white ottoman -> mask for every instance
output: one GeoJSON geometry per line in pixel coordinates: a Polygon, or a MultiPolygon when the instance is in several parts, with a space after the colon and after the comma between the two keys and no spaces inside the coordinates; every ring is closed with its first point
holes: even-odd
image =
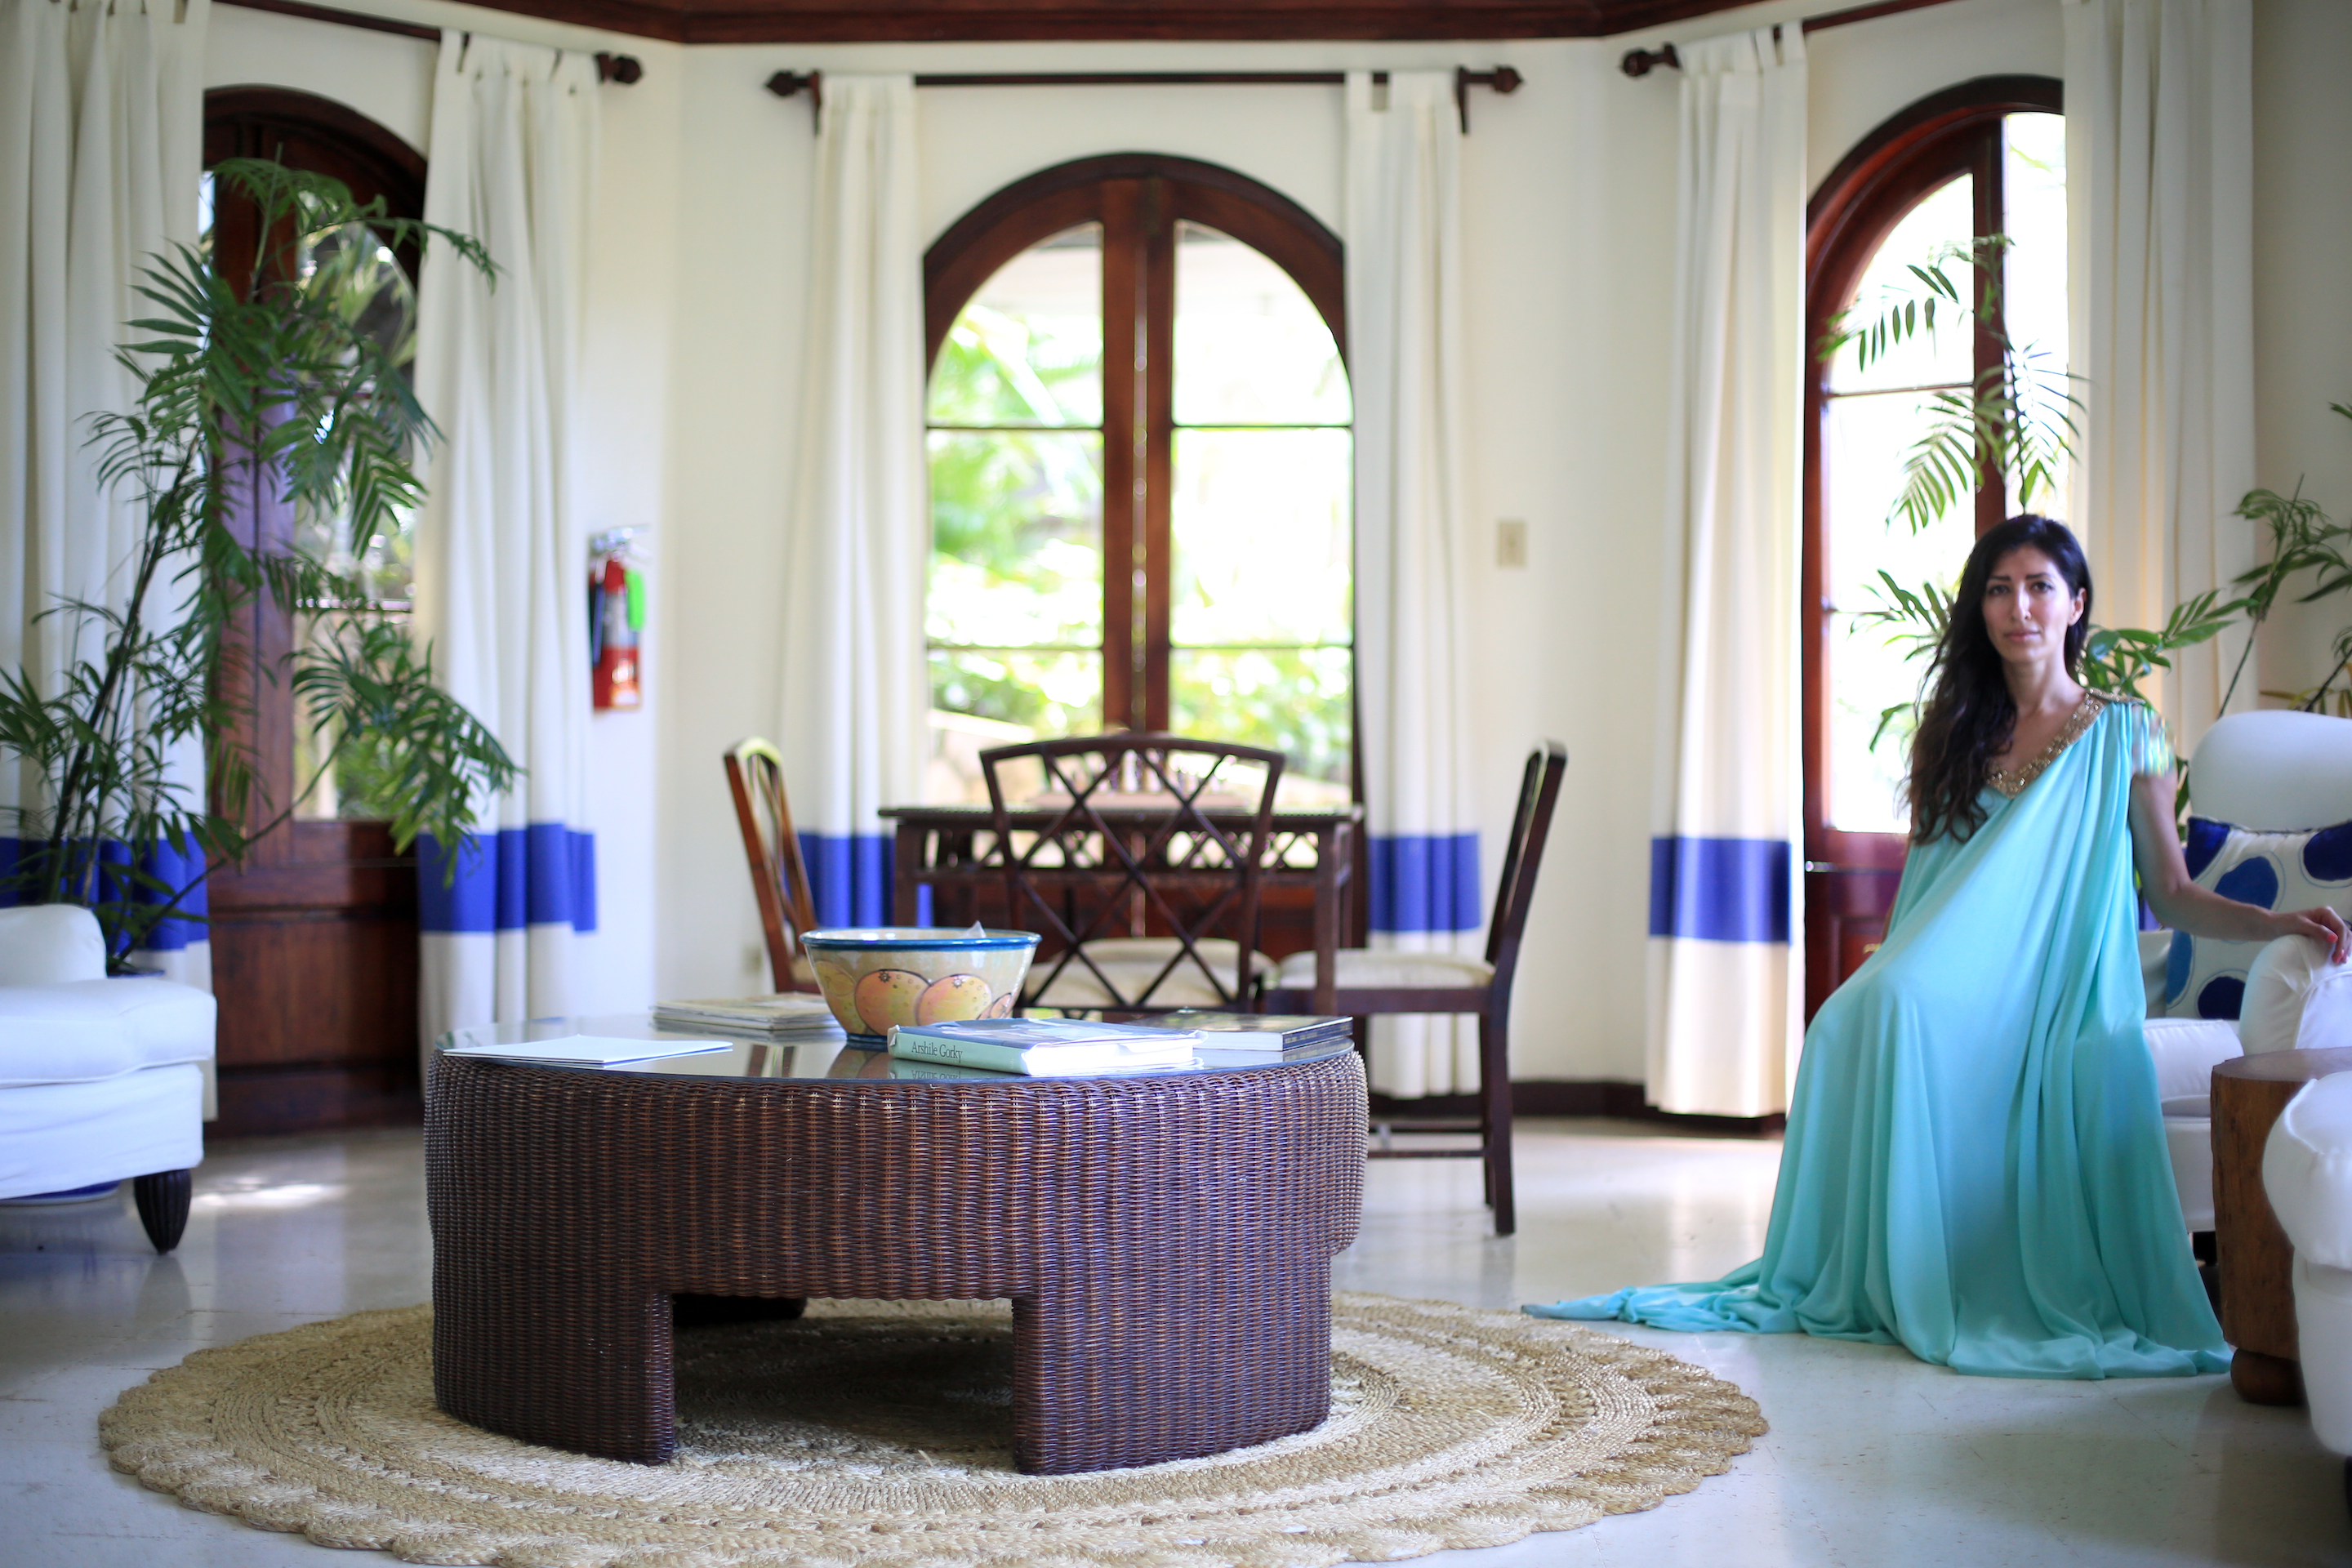
{"type": "Polygon", "coordinates": [[[2295,1253],[2293,1276],[2302,1373],[2313,1426],[2321,1443],[2336,1453],[2352,1456],[2352,1071],[2312,1080],[2298,1091],[2274,1124],[2265,1147],[2263,1172],[2266,1195],[2295,1253]]]}

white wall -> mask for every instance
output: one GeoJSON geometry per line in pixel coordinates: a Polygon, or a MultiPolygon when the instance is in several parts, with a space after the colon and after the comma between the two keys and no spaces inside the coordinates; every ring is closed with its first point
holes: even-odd
{"type": "MultiPolygon", "coordinates": [[[[742,735],[778,731],[782,536],[798,384],[814,135],[808,104],[761,89],[774,70],[1244,69],[1517,66],[1528,84],[1512,99],[1475,92],[1465,165],[1475,470],[1470,500],[1480,543],[1475,730],[1490,879],[1521,759],[1543,735],[1568,742],[1571,766],[1532,922],[1515,1032],[1517,1077],[1639,1079],[1656,655],[1654,643],[1677,100],[1675,72],[1631,81],[1615,68],[1625,48],[1798,17],[1819,5],[1791,0],[1612,40],[1449,44],[805,46],[667,47],[418,0],[373,8],[552,42],[625,48],[646,60],[645,82],[607,91],[607,148],[591,328],[600,525],[653,521],[656,561],[646,711],[597,721],[604,932],[595,984],[611,1005],[765,987],[756,920],[719,769],[719,752],[742,735]],[[1506,516],[1529,522],[1528,569],[1492,567],[1491,527],[1506,516]]],[[[2257,45],[2263,468],[2273,484],[2307,467],[2320,493],[2352,506],[2352,430],[2323,409],[2352,395],[2352,320],[2338,280],[2352,211],[2345,198],[2352,101],[2338,87],[2352,10],[2335,0],[2259,0],[2257,45]]],[[[1040,168],[1093,153],[1151,150],[1221,163],[1269,184],[1338,227],[1342,106],[1332,89],[931,89],[921,95],[924,223],[932,236],[1001,186],[1040,168]]],[[[1816,180],[1879,121],[1927,93],[1980,74],[2061,72],[2057,0],[1961,0],[1955,5],[1812,35],[1811,166],[1816,180]]],[[[421,124],[419,45],[224,8],[215,11],[215,81],[285,80],[421,124]]]]}
{"type": "MultiPolygon", "coordinates": [[[[2347,287],[2347,258],[2352,258],[2352,5],[2338,0],[2258,0],[2255,8],[2254,68],[2255,142],[2254,228],[2257,481],[2284,495],[2298,484],[2338,521],[2352,514],[2352,422],[2329,411],[2330,403],[2352,404],[2352,287],[2347,287]]],[[[2315,605],[2283,606],[2256,655],[2263,689],[2299,690],[2316,685],[2330,668],[2329,646],[2352,618],[2352,594],[2315,605]]]]}

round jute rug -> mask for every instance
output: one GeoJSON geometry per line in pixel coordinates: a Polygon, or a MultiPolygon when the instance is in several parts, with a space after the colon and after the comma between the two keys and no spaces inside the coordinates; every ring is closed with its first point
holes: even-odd
{"type": "Polygon", "coordinates": [[[1500,1544],[1653,1505],[1722,1471],[1766,1429],[1756,1405],[1735,1387],[1678,1360],[1590,1331],[1511,1313],[1357,1293],[1336,1298],[1333,1415],[1316,1431],[1213,1458],[1072,1477],[1024,1477],[1009,1462],[1011,1315],[1004,1304],[811,1301],[806,1318],[681,1331],[677,1358],[679,1452],[663,1468],[587,1458],[488,1435],[439,1413],[431,1400],[428,1308],[362,1313],[199,1352],[126,1394],[100,1419],[112,1465],[194,1506],[331,1546],[383,1550],[406,1562],[520,1568],[1308,1568],[1500,1544]]]}

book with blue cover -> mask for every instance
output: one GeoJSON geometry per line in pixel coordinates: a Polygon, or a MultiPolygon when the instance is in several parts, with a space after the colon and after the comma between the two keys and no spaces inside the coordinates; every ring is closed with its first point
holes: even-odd
{"type": "Polygon", "coordinates": [[[1005,1019],[966,1020],[892,1027],[887,1046],[892,1058],[1039,1076],[1066,1076],[1138,1068],[1192,1065],[1198,1035],[1192,1031],[1065,1019],[1005,1019]]]}

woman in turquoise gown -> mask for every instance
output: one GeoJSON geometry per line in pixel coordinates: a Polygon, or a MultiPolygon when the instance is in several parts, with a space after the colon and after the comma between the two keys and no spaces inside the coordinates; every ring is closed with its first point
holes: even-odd
{"type": "Polygon", "coordinates": [[[1884,943],[1822,1005],[1805,1035],[1763,1257],[1719,1280],[1633,1289],[1525,1310],[1538,1316],[1626,1321],[1689,1331],[1790,1332],[1905,1346],[1922,1360],[1981,1375],[2086,1378],[2197,1374],[2225,1370],[2230,1355],[2196,1272],[2176,1194],[2142,1019],[2147,1008],[2136,940],[2137,889],[2165,925],[2234,942],[2302,933],[2347,954],[2345,921],[2325,909],[2274,915],[2193,887],[2173,826],[2173,756],[2160,721],[2143,704],[2089,693],[2074,680],[2092,593],[2080,546],[2061,524],[2021,516],[1986,533],[1970,555],[1937,658],[1911,762],[1913,839],[1884,943]]]}

